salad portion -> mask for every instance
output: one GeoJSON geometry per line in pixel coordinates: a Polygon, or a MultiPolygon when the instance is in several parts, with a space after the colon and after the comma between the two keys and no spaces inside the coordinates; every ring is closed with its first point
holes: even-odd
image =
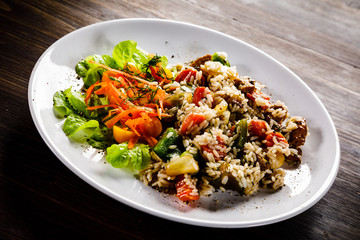
{"type": "Polygon", "coordinates": [[[84,84],[81,90],[67,89],[58,91],[54,94],[53,103],[54,114],[59,118],[65,118],[62,129],[71,141],[86,143],[97,149],[103,149],[106,154],[106,161],[116,168],[129,168],[137,171],[143,183],[166,193],[175,194],[184,202],[195,201],[216,191],[234,190],[243,195],[254,194],[259,188],[280,189],[284,184],[285,171],[281,168],[285,164],[297,166],[301,163],[301,147],[305,142],[308,131],[305,119],[299,116],[290,116],[284,103],[279,101],[273,102],[261,91],[265,86],[250,77],[237,75],[236,66],[231,66],[226,53],[220,52],[206,55],[188,63],[182,63],[169,67],[167,57],[151,54],[138,47],[135,41],[129,40],[121,42],[115,46],[112,55],[92,55],[79,62],[74,68],[84,84]]]}

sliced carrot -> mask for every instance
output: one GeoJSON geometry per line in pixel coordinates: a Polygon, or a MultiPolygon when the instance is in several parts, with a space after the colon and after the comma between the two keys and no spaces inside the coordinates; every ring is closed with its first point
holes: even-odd
{"type": "MultiPolygon", "coordinates": [[[[172,73],[163,69],[161,65],[154,66],[153,71],[163,71],[164,77],[157,79],[160,82],[150,82],[138,76],[141,74],[132,75],[128,72],[121,71],[93,61],[89,62],[96,64],[105,69],[103,73],[101,81],[94,84],[89,87],[85,98],[87,103],[90,98],[91,94],[102,95],[106,96],[109,103],[104,105],[96,106],[88,106],[87,110],[92,110],[109,107],[112,108],[102,120],[108,128],[113,128],[117,123],[116,130],[123,129],[129,132],[128,137],[128,148],[132,148],[139,140],[146,141],[150,146],[154,146],[157,142],[157,138],[162,131],[162,125],[160,119],[163,117],[170,117],[171,115],[162,113],[164,110],[164,101],[169,95],[160,86],[172,78],[172,73]]],[[[138,69],[134,69],[130,72],[138,73],[138,69]]],[[[119,131],[121,136],[121,131],[119,131]]],[[[118,137],[118,139],[123,139],[118,137]]]]}
{"type": "Polygon", "coordinates": [[[132,149],[138,141],[140,137],[136,136],[131,138],[130,139],[128,143],[128,149],[132,149]]]}
{"type": "Polygon", "coordinates": [[[136,118],[141,117],[140,113],[145,111],[143,108],[136,106],[133,107],[128,109],[121,112],[117,115],[105,122],[105,125],[109,128],[113,127],[117,122],[121,120],[121,119],[126,120],[130,118],[130,115],[132,115],[132,118],[136,118]]]}
{"type": "Polygon", "coordinates": [[[163,111],[164,111],[164,107],[163,104],[165,99],[169,96],[164,90],[160,89],[158,89],[156,94],[154,98],[154,101],[158,101],[160,106],[163,111]]]}
{"type": "Polygon", "coordinates": [[[95,86],[99,83],[97,81],[96,83],[92,85],[88,88],[86,92],[86,96],[84,100],[87,106],[88,106],[88,100],[90,99],[91,95],[94,90],[95,86]]]}
{"type": "Polygon", "coordinates": [[[88,61],[91,63],[96,64],[110,71],[122,74],[123,76],[134,79],[140,82],[145,83],[149,85],[156,85],[159,83],[155,82],[150,82],[146,80],[136,76],[130,74],[120,70],[114,69],[111,68],[107,66],[96,62],[91,60],[88,61]]]}
{"type": "Polygon", "coordinates": [[[109,107],[116,108],[119,106],[115,104],[108,104],[106,105],[101,105],[97,106],[87,107],[87,110],[93,110],[103,108],[109,107]]]}
{"type": "Polygon", "coordinates": [[[152,147],[156,145],[158,141],[157,140],[157,139],[151,136],[145,136],[145,140],[148,142],[150,147],[152,147]]]}
{"type": "Polygon", "coordinates": [[[120,107],[118,107],[118,108],[110,110],[108,113],[109,114],[102,119],[103,123],[105,121],[113,115],[116,114],[118,114],[124,110],[120,107]]]}

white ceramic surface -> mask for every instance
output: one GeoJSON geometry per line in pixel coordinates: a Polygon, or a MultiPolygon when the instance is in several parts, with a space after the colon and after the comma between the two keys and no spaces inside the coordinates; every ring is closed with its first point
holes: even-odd
{"type": "Polygon", "coordinates": [[[97,189],[123,203],[140,210],[163,218],[189,224],[211,227],[238,228],[264,225],[288,219],[308,209],[323,197],[331,186],[336,176],[340,160],[339,142],[334,125],[324,106],[308,86],[287,68],[263,52],[235,38],[206,28],[184,23],[154,19],[125,19],[99,23],[82,28],[63,37],[47,49],[34,67],[29,83],[28,94],[30,110],[37,129],[47,145],[64,164],[82,179],[97,189]],[[274,193],[262,191],[250,197],[240,197],[233,193],[217,193],[210,197],[202,198],[198,203],[187,205],[179,202],[176,197],[160,193],[144,185],[128,171],[124,169],[115,169],[106,164],[102,155],[95,150],[69,141],[61,129],[62,121],[54,116],[52,108],[52,97],[55,92],[80,83],[76,78],[74,67],[78,61],[92,54],[111,54],[113,48],[118,42],[129,39],[137,41],[139,46],[149,52],[168,56],[170,64],[192,60],[200,56],[217,51],[224,51],[228,53],[231,64],[236,66],[240,75],[248,75],[267,85],[267,93],[272,93],[272,100],[278,99],[285,102],[291,115],[299,115],[306,118],[311,133],[303,149],[303,163],[297,170],[287,170],[286,185],[282,190],[274,193]]]}

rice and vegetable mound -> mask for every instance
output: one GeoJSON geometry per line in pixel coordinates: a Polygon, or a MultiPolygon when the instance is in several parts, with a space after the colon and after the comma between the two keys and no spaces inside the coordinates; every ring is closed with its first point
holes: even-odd
{"type": "Polygon", "coordinates": [[[113,56],[90,56],[76,66],[76,71],[84,81],[84,92],[75,92],[70,89],[57,92],[54,96],[54,111],[57,116],[66,118],[63,129],[70,139],[81,142],[85,141],[96,148],[105,149],[107,161],[114,167],[127,167],[138,171],[141,182],[160,191],[176,195],[184,202],[197,200],[202,196],[208,196],[217,190],[234,190],[243,195],[251,195],[260,188],[279,189],[284,185],[285,171],[281,168],[284,164],[298,166],[301,162],[302,146],[305,142],[308,131],[305,118],[298,116],[290,116],[287,108],[283,102],[271,100],[269,96],[263,93],[264,85],[248,76],[239,76],[235,66],[231,66],[226,53],[220,52],[203,56],[189,63],[168,67],[166,57],[146,53],[132,41],[125,41],[118,44],[113,51],[113,56]]]}

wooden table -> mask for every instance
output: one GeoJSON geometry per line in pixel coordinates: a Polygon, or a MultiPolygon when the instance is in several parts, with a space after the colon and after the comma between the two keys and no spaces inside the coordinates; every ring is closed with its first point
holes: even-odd
{"type": "Polygon", "coordinates": [[[0,57],[1,61],[0,122],[0,239],[64,239],[72,237],[107,239],[189,239],[190,234],[198,234],[213,239],[226,239],[251,234],[258,237],[280,239],[360,239],[360,149],[360,109],[360,1],[345,0],[269,1],[264,0],[254,1],[245,0],[213,1],[204,0],[190,1],[179,0],[163,1],[83,1],[60,1],[6,0],[0,2],[0,57]],[[191,226],[161,219],[133,209],[99,192],[80,179],[62,164],[48,148],[38,133],[31,118],[27,101],[27,89],[31,71],[41,54],[55,41],[66,34],[86,25],[107,20],[139,17],[168,19],[193,23],[220,31],[245,41],[268,53],[291,69],[311,87],[323,102],[335,123],[341,143],[341,165],[336,179],[332,187],[322,200],[305,212],[286,221],[266,226],[243,229],[220,229],[191,226]]]}

